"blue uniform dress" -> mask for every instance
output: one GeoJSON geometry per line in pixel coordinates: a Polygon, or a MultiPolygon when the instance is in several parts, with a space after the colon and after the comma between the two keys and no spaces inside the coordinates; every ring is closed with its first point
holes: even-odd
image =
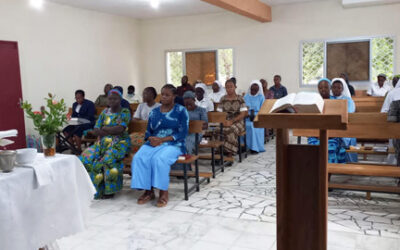
{"type": "MultiPolygon", "coordinates": [[[[248,118],[246,118],[246,141],[248,148],[249,148],[254,151],[259,152],[263,152],[265,151],[264,144],[264,136],[265,132],[264,128],[255,128],[253,122],[248,118]]],[[[264,95],[259,95],[253,96],[249,94],[246,94],[244,98],[246,104],[249,109],[249,116],[250,114],[250,110],[254,110],[254,114],[257,115],[265,99],[264,95]]]]}
{"type": "MultiPolygon", "coordinates": [[[[353,162],[357,162],[357,154],[350,154],[346,153],[346,149],[351,145],[356,145],[356,138],[329,138],[328,143],[328,163],[340,163],[353,162]]],[[[355,106],[354,101],[350,98],[344,96],[338,97],[330,96],[330,99],[344,99],[348,101],[348,113],[352,113],[355,112],[355,106]]],[[[310,137],[308,140],[308,144],[313,145],[319,145],[320,142],[318,138],[310,137]]]]}
{"type": "Polygon", "coordinates": [[[169,174],[171,165],[175,163],[180,155],[184,154],[186,150],[185,145],[185,139],[188,133],[189,121],[189,117],[186,108],[178,104],[175,104],[171,111],[164,113],[161,112],[161,107],[157,107],[150,113],[149,117],[147,130],[145,136],[145,140],[152,136],[162,138],[171,136],[175,139],[172,141],[166,142],[159,146],[155,147],[151,146],[149,140],[144,144],[135,155],[132,161],[131,167],[132,171],[131,188],[136,189],[149,190],[153,187],[164,191],[168,190],[169,184],[169,174]]]}
{"type": "MultiPolygon", "coordinates": [[[[342,148],[348,149],[351,146],[355,146],[357,145],[357,141],[356,138],[341,138],[340,143],[342,148]]],[[[342,99],[347,100],[348,108],[348,113],[354,113],[356,108],[355,105],[354,101],[349,97],[345,96],[342,96],[338,97],[332,96],[331,99],[342,99]]],[[[346,152],[345,157],[346,162],[357,162],[358,160],[358,155],[355,153],[347,153],[346,152]]]]}

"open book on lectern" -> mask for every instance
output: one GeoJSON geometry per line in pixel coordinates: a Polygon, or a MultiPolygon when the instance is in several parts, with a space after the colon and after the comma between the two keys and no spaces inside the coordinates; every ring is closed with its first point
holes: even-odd
{"type": "Polygon", "coordinates": [[[301,92],[297,93],[292,93],[284,97],[277,100],[276,101],[270,111],[270,113],[322,113],[324,106],[324,101],[319,93],[311,92],[301,92]]]}

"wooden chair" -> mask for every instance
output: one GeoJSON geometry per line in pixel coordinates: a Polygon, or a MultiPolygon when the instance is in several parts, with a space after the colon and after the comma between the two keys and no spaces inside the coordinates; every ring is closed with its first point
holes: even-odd
{"type": "Polygon", "coordinates": [[[139,105],[139,103],[132,103],[131,102],[130,107],[132,114],[133,115],[136,111],[139,105]]]}
{"type": "MultiPolygon", "coordinates": [[[[219,140],[210,140],[205,144],[200,144],[199,147],[202,148],[210,148],[211,150],[211,155],[209,154],[202,154],[198,156],[202,160],[211,160],[212,171],[212,175],[214,179],[216,175],[216,172],[220,170],[222,172],[224,172],[224,157],[223,153],[224,149],[223,128],[223,123],[226,121],[227,113],[223,112],[208,112],[207,114],[209,123],[214,124],[219,124],[219,140]],[[220,153],[217,157],[215,154],[215,149],[219,149],[220,153]],[[218,169],[216,169],[216,160],[219,160],[220,162],[218,169]]],[[[232,160],[233,163],[233,159],[229,159],[232,160]]]]}
{"type": "Polygon", "coordinates": [[[189,128],[189,134],[195,134],[195,154],[190,156],[190,158],[183,160],[179,160],[175,163],[183,165],[183,171],[171,171],[169,176],[178,176],[183,177],[184,183],[184,192],[185,200],[189,200],[189,194],[194,191],[199,192],[200,190],[200,186],[201,182],[206,181],[210,182],[211,173],[200,173],[203,178],[200,183],[200,174],[198,164],[199,155],[198,154],[200,140],[199,142],[199,134],[202,133],[202,129],[204,121],[190,121],[189,128]],[[195,177],[195,183],[192,187],[188,188],[188,177],[192,177],[191,176],[195,177]],[[188,170],[193,162],[195,166],[195,172],[189,174],[188,170]]]}
{"type": "Polygon", "coordinates": [[[155,102],[158,103],[161,101],[161,94],[158,94],[155,99],[155,102]]]}
{"type": "Polygon", "coordinates": [[[147,129],[147,121],[139,120],[141,121],[133,120],[129,124],[128,128],[128,132],[130,135],[132,144],[131,147],[131,152],[123,159],[124,167],[123,173],[131,175],[131,163],[134,155],[140,147],[139,145],[135,145],[134,143],[138,134],[142,134],[143,136],[143,141],[144,139],[144,135],[147,129]]]}

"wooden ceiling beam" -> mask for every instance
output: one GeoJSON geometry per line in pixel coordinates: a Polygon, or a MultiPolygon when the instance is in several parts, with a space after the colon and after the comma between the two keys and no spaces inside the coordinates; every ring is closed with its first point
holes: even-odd
{"type": "Polygon", "coordinates": [[[242,15],[261,22],[272,22],[271,10],[270,6],[258,0],[201,0],[214,5],[235,13],[242,15]]]}

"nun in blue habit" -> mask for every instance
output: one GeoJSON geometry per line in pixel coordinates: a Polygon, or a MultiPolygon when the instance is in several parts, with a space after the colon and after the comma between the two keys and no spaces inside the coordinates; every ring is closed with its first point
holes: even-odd
{"type": "Polygon", "coordinates": [[[255,128],[253,122],[254,117],[257,115],[265,100],[265,98],[261,82],[258,80],[253,80],[251,83],[247,93],[244,98],[246,105],[249,110],[249,117],[246,118],[246,142],[249,149],[254,153],[265,152],[264,143],[264,135],[265,131],[264,128],[255,128]]]}

